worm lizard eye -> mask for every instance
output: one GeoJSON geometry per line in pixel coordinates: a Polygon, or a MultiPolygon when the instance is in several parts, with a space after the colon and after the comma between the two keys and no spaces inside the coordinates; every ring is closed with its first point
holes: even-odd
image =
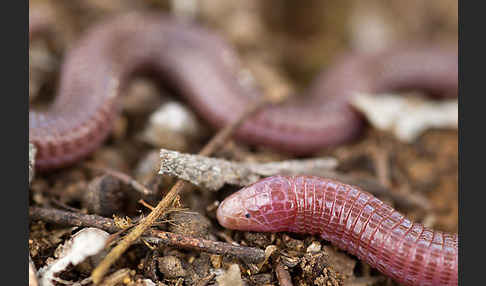
{"type": "Polygon", "coordinates": [[[245,216],[246,218],[250,218],[251,215],[248,213],[246,213],[245,216]]]}

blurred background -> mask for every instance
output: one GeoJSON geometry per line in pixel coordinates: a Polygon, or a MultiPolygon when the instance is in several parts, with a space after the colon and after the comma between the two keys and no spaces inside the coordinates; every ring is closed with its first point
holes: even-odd
{"type": "Polygon", "coordinates": [[[458,43],[458,1],[453,0],[367,1],[352,0],[332,1],[308,0],[304,6],[300,0],[270,0],[266,1],[250,0],[245,1],[223,0],[175,0],[171,1],[149,0],[132,1],[128,0],[75,0],[71,1],[53,0],[30,0],[31,7],[44,6],[45,10],[55,14],[58,31],[56,37],[63,38],[62,45],[69,45],[88,26],[104,18],[134,10],[160,10],[179,17],[197,21],[217,31],[239,51],[244,65],[264,65],[285,77],[291,78],[294,85],[300,86],[305,85],[322,69],[332,62],[338,54],[351,50],[360,50],[371,51],[405,42],[458,43]]]}

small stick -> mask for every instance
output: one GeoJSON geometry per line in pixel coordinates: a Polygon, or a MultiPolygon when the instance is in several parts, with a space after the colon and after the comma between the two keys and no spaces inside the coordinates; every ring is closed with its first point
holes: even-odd
{"type": "Polygon", "coordinates": [[[247,262],[252,263],[257,263],[262,262],[265,258],[265,252],[261,249],[252,247],[238,246],[223,242],[214,241],[191,237],[181,235],[162,231],[152,230],[152,237],[145,237],[144,239],[149,242],[155,244],[161,244],[173,247],[181,248],[185,249],[202,251],[214,254],[225,255],[230,255],[234,257],[242,259],[247,262]]]}
{"type": "Polygon", "coordinates": [[[289,273],[280,262],[276,266],[275,270],[277,278],[278,281],[280,286],[293,286],[293,285],[290,274],[289,273]]]}
{"type": "Polygon", "coordinates": [[[59,208],[64,209],[68,211],[75,212],[80,212],[81,210],[70,206],[63,202],[57,199],[51,199],[53,205],[54,205],[59,208]]]}
{"type": "MultiPolygon", "coordinates": [[[[182,180],[178,180],[176,183],[166,195],[158,204],[151,213],[136,226],[121,240],[119,244],[112,249],[104,258],[93,271],[91,275],[93,281],[95,285],[99,284],[110,267],[128,248],[132,244],[161,216],[165,213],[166,209],[171,205],[181,191],[189,185],[182,180]]],[[[257,100],[252,104],[233,122],[218,132],[216,136],[199,152],[199,155],[208,156],[215,151],[223,146],[227,140],[233,133],[244,121],[247,118],[255,113],[263,107],[271,102],[265,97],[261,100],[257,100]]]]}
{"type": "Polygon", "coordinates": [[[96,215],[91,215],[80,213],[71,212],[54,209],[43,208],[39,207],[29,207],[29,215],[31,219],[36,220],[41,220],[50,223],[69,226],[89,227],[93,227],[101,229],[111,233],[114,233],[120,230],[120,228],[116,226],[113,219],[111,219],[96,215]]]}
{"type": "Polygon", "coordinates": [[[103,286],[114,286],[122,284],[127,284],[123,282],[126,278],[130,278],[132,270],[131,270],[127,268],[123,268],[123,269],[118,270],[105,278],[103,282],[103,286]]]}
{"type": "Polygon", "coordinates": [[[384,148],[381,148],[380,146],[376,146],[371,148],[371,155],[373,159],[378,179],[379,182],[383,185],[387,187],[391,187],[390,172],[389,159],[389,155],[387,151],[383,151],[384,148]]]}
{"type": "MultiPolygon", "coordinates": [[[[151,229],[144,231],[142,239],[148,242],[159,245],[163,244],[172,247],[194,250],[202,251],[215,254],[224,255],[230,255],[244,260],[251,263],[257,263],[265,260],[265,252],[258,248],[242,246],[237,246],[230,243],[213,241],[200,238],[188,237],[182,235],[151,229]]],[[[121,229],[115,223],[113,219],[106,218],[96,215],[90,215],[79,213],[72,213],[65,211],[54,209],[49,209],[38,207],[29,207],[29,214],[32,219],[39,220],[55,224],[71,226],[94,227],[104,230],[111,233],[115,233],[121,229]]]]}
{"type": "Polygon", "coordinates": [[[145,207],[151,210],[152,212],[154,208],[154,207],[146,202],[142,199],[141,199],[137,202],[139,203],[145,207]]]}

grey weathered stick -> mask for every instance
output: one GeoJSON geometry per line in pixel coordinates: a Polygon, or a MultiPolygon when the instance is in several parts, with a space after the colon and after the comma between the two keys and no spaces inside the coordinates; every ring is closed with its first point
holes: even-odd
{"type": "Polygon", "coordinates": [[[264,177],[278,174],[285,175],[297,175],[302,174],[315,175],[319,175],[326,171],[330,171],[337,167],[337,160],[331,157],[303,160],[291,160],[278,162],[264,163],[247,163],[235,162],[198,155],[189,154],[163,149],[160,150],[161,166],[159,174],[167,174],[188,181],[197,186],[214,191],[219,189],[225,184],[244,186],[255,182],[264,177]]]}

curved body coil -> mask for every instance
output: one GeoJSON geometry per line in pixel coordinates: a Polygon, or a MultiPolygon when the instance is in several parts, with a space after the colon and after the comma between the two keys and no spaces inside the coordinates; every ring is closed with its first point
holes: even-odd
{"type": "MultiPolygon", "coordinates": [[[[108,135],[117,112],[117,98],[133,77],[145,73],[155,75],[178,91],[195,110],[212,125],[219,128],[231,121],[251,102],[261,95],[257,87],[243,84],[239,73],[240,69],[235,51],[217,35],[201,27],[156,14],[132,13],[98,24],[87,32],[66,55],[61,70],[57,97],[46,111],[29,110],[29,139],[37,148],[36,169],[47,169],[61,167],[74,162],[96,149],[108,135]]],[[[343,143],[357,136],[362,125],[362,117],[348,105],[348,98],[355,92],[378,92],[403,89],[421,89],[445,96],[457,96],[457,48],[421,47],[411,47],[381,52],[376,54],[354,54],[343,57],[336,66],[330,68],[317,78],[304,97],[299,96],[283,105],[269,107],[247,121],[236,133],[237,138],[251,144],[262,145],[297,154],[310,154],[324,147],[343,143]]],[[[32,21],[30,28],[32,33],[39,30],[32,21]]]]}

